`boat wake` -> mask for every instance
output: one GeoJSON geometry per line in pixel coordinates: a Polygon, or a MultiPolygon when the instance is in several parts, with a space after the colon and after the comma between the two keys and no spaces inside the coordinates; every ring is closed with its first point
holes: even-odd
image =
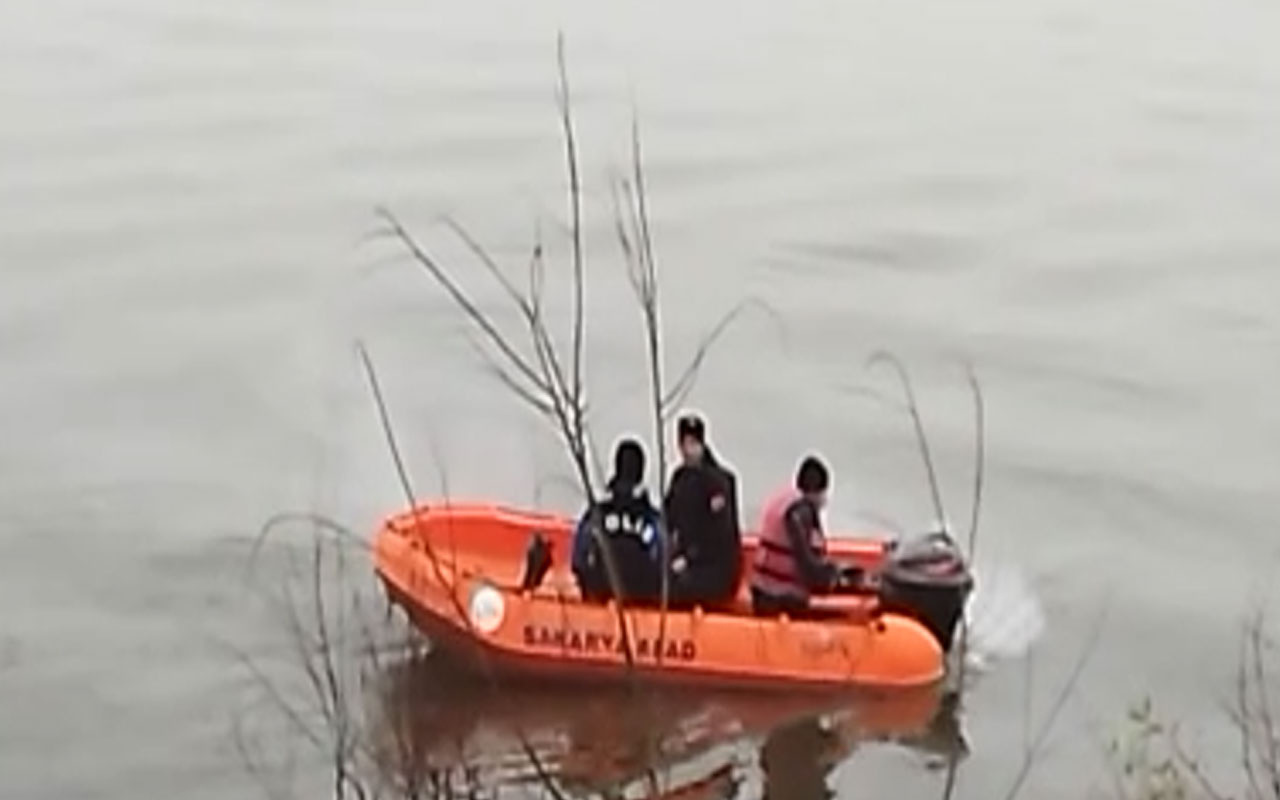
{"type": "Polygon", "coordinates": [[[995,564],[981,569],[974,565],[975,585],[965,609],[965,623],[967,627],[966,669],[978,672],[988,672],[1001,662],[1023,658],[1046,630],[1046,620],[1041,602],[1022,570],[1008,562],[995,564]]]}

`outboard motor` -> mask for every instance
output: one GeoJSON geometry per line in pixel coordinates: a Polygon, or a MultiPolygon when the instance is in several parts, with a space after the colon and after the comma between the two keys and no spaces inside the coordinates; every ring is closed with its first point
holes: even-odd
{"type": "Polygon", "coordinates": [[[944,652],[950,652],[956,627],[973,586],[973,578],[956,543],[946,532],[937,532],[906,542],[892,544],[880,576],[880,601],[883,609],[915,618],[927,627],[940,644],[944,652]]]}

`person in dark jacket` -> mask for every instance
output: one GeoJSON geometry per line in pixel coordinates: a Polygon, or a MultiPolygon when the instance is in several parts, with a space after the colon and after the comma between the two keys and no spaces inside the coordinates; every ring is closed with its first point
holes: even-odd
{"type": "Polygon", "coordinates": [[[642,447],[636,440],[628,438],[621,441],[614,450],[614,475],[609,479],[604,496],[584,512],[576,529],[572,544],[572,568],[584,598],[591,600],[603,600],[614,596],[599,536],[592,533],[592,526],[597,526],[613,557],[624,601],[651,601],[659,597],[662,566],[665,562],[659,530],[659,512],[654,506],[644,485],[645,455],[642,447]]]}
{"type": "Polygon", "coordinates": [[[673,474],[664,503],[665,520],[674,543],[670,597],[672,604],[679,606],[699,605],[718,606],[732,601],[741,578],[741,547],[736,474],[719,462],[707,444],[705,422],[697,415],[685,415],[677,422],[677,439],[683,462],[673,474]]]}
{"type": "Polygon", "coordinates": [[[815,456],[807,456],[795,474],[794,484],[778,491],[766,502],[762,514],[760,541],[751,579],[751,593],[754,613],[766,615],[785,613],[795,616],[815,616],[810,611],[810,597],[815,594],[827,594],[850,585],[859,578],[856,567],[842,567],[827,558],[825,536],[820,513],[826,505],[831,476],[825,464],[815,456]]]}

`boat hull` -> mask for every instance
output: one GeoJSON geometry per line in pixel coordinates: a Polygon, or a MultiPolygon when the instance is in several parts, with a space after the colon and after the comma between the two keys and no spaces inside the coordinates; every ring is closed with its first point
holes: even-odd
{"type": "MultiPolygon", "coordinates": [[[[655,681],[756,689],[837,689],[857,687],[918,687],[938,682],[945,672],[942,648],[925,626],[908,616],[882,612],[874,595],[856,595],[829,601],[844,613],[835,620],[799,620],[751,615],[745,591],[728,608],[683,611],[583,602],[567,566],[572,522],[568,519],[487,505],[455,503],[397,515],[387,520],[374,540],[375,568],[391,599],[440,648],[503,676],[580,681],[618,681],[639,675],[655,681]],[[550,543],[555,563],[542,584],[533,592],[519,589],[525,548],[534,532],[550,543]]],[[[870,540],[833,540],[832,549],[843,558],[873,569],[884,556],[883,544],[870,540]]],[[[757,540],[749,536],[743,548],[747,567],[757,540]]]]}

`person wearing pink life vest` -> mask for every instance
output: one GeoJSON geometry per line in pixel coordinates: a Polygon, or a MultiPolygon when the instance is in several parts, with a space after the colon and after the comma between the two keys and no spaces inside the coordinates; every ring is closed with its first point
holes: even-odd
{"type": "Polygon", "coordinates": [[[750,583],[753,610],[758,616],[785,613],[792,616],[808,616],[811,595],[827,594],[845,585],[852,578],[852,574],[826,557],[826,541],[820,515],[826,504],[831,477],[826,466],[817,456],[807,456],[800,464],[792,485],[779,490],[770,497],[763,508],[759,544],[755,557],[750,583]]]}

